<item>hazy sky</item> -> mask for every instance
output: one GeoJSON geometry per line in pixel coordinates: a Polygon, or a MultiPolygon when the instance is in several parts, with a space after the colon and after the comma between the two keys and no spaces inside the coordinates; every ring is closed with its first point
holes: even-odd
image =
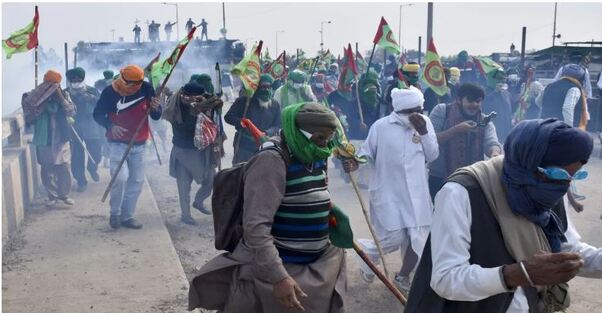
{"type": "MultiPolygon", "coordinates": [[[[385,16],[397,38],[399,23],[399,3],[226,3],[226,19],[227,37],[250,42],[262,39],[274,57],[276,42],[276,32],[282,30],[278,35],[278,48],[293,51],[299,46],[312,55],[319,49],[320,37],[320,22],[331,20],[331,24],[324,24],[324,45],[337,55],[347,43],[359,42],[361,52],[369,49],[381,16],[385,16]]],[[[433,36],[439,53],[443,55],[451,55],[465,49],[471,54],[488,54],[492,52],[507,51],[512,42],[520,49],[522,26],[527,26],[527,50],[551,46],[554,3],[435,3],[433,36]]],[[[136,19],[140,20],[144,38],[147,33],[146,20],[154,20],[161,24],[161,38],[164,38],[163,26],[168,20],[175,21],[175,7],[157,2],[139,3],[39,3],[40,19],[39,41],[46,49],[53,48],[61,54],[64,41],[72,47],[78,41],[110,41],[112,37],[111,29],[115,29],[115,38],[123,36],[127,42],[133,40],[132,28],[136,19]]],[[[561,41],[602,40],[602,3],[565,3],[558,4],[557,32],[562,34],[561,41]]],[[[179,3],[180,36],[184,36],[184,25],[189,16],[198,23],[202,17],[208,21],[209,38],[218,38],[222,22],[222,2],[208,3],[179,3]]],[[[422,36],[425,46],[427,9],[426,3],[404,3],[402,21],[402,45],[406,48],[417,49],[418,36],[422,36]]],[[[33,17],[33,3],[2,3],[2,37],[6,38],[10,33],[26,25],[33,17]]],[[[14,55],[7,63],[3,55],[3,77],[9,72],[31,61],[31,53],[14,55]]]]}

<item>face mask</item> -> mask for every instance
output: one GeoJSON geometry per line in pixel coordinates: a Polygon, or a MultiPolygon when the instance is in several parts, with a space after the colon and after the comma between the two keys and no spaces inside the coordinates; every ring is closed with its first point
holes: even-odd
{"type": "Polygon", "coordinates": [[[302,83],[293,83],[292,86],[294,89],[300,89],[302,88],[304,84],[302,83]]]}
{"type": "Polygon", "coordinates": [[[324,84],[322,83],[316,83],[315,86],[316,89],[324,89],[324,84]]]}
{"type": "Polygon", "coordinates": [[[409,75],[405,77],[410,84],[415,85],[418,81],[418,76],[409,75]]]}
{"type": "Polygon", "coordinates": [[[410,122],[409,119],[409,115],[404,114],[400,113],[396,113],[395,116],[397,117],[398,121],[400,121],[402,125],[403,125],[409,128],[413,128],[413,126],[410,122]]]}
{"type": "Polygon", "coordinates": [[[72,83],[70,84],[71,88],[76,89],[82,89],[86,86],[85,85],[83,82],[79,82],[77,83],[72,83]]]}
{"type": "Polygon", "coordinates": [[[272,97],[272,93],[271,89],[259,89],[257,92],[257,96],[260,100],[265,101],[269,101],[272,97]]]}
{"type": "Polygon", "coordinates": [[[449,83],[453,85],[455,85],[459,82],[460,78],[461,77],[455,76],[451,76],[449,80],[449,83]]]}

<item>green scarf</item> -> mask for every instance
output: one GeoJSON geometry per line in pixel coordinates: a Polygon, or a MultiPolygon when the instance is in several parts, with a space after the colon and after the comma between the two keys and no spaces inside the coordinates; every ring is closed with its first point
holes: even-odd
{"type": "Polygon", "coordinates": [[[281,114],[282,124],[284,134],[286,143],[293,155],[303,163],[307,164],[326,159],[330,156],[335,146],[333,141],[329,142],[327,147],[321,148],[304,136],[299,130],[295,122],[295,118],[298,112],[303,106],[306,103],[299,103],[290,105],[283,109],[281,114]]]}
{"type": "Polygon", "coordinates": [[[33,144],[37,146],[47,146],[49,142],[49,129],[50,115],[58,112],[59,105],[55,102],[49,102],[45,109],[35,121],[34,126],[34,131],[33,144]]]}

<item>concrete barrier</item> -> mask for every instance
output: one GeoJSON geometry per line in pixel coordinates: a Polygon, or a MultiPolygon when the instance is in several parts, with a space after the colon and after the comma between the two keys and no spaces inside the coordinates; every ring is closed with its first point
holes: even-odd
{"type": "Polygon", "coordinates": [[[30,134],[26,134],[25,124],[22,112],[18,111],[2,119],[2,149],[3,153],[2,166],[2,177],[3,181],[2,202],[3,231],[2,236],[4,241],[18,230],[26,214],[28,208],[32,203],[39,189],[40,180],[39,175],[39,167],[36,161],[35,148],[30,144],[32,137],[30,134]]]}

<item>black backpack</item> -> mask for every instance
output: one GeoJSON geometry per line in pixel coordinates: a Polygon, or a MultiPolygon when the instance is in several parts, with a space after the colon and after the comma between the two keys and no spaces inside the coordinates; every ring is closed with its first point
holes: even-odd
{"type": "MultiPolygon", "coordinates": [[[[225,250],[233,252],[243,235],[242,219],[243,215],[244,189],[244,178],[248,162],[244,162],[235,165],[231,168],[222,170],[216,174],[213,185],[212,204],[215,239],[215,248],[219,250],[225,250]]],[[[279,142],[275,141],[269,141],[260,148],[252,158],[265,151],[274,150],[278,152],[285,161],[285,165],[289,163],[289,157],[282,148],[279,142]]]]}

